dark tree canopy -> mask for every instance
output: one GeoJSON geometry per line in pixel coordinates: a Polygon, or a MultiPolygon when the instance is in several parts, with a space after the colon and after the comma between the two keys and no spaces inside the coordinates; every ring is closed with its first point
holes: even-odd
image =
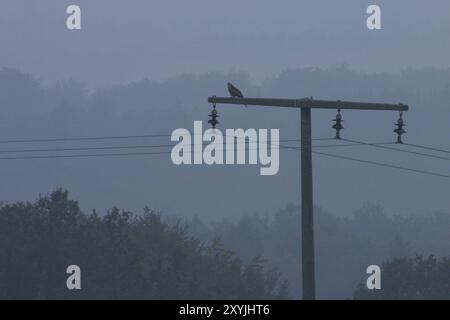
{"type": "Polygon", "coordinates": [[[381,268],[381,290],[368,290],[365,284],[360,284],[354,295],[354,299],[405,299],[409,300],[414,299],[450,299],[450,259],[445,257],[440,260],[433,256],[424,257],[419,255],[413,258],[404,258],[391,260],[383,264],[381,268]]]}
{"type": "Polygon", "coordinates": [[[226,250],[217,242],[206,245],[189,236],[180,224],[170,226],[163,222],[158,214],[148,209],[140,216],[114,208],[102,217],[96,212],[89,214],[82,213],[77,202],[69,199],[68,191],[58,190],[48,196],[42,197],[34,203],[3,204],[0,208],[0,299],[9,299],[191,299],[258,299],[281,298],[286,296],[286,286],[279,283],[277,271],[265,271],[262,261],[256,257],[246,265],[230,251],[226,250]],[[66,287],[66,267],[73,264],[79,265],[82,271],[82,291],[69,291],[66,287]]]}

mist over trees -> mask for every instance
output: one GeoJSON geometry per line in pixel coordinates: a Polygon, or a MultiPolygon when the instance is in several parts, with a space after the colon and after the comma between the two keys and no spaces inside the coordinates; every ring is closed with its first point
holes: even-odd
{"type": "MultiPolygon", "coordinates": [[[[89,214],[84,213],[66,191],[59,189],[32,202],[3,203],[0,207],[0,298],[5,299],[272,299],[301,298],[300,289],[301,241],[299,207],[290,205],[273,214],[244,216],[237,220],[224,219],[206,223],[198,218],[187,220],[171,215],[157,213],[148,208],[138,215],[115,207],[103,214],[94,210],[89,214]],[[70,291],[65,287],[67,275],[64,270],[71,264],[80,265],[82,272],[82,291],[70,291]]],[[[340,218],[316,208],[316,245],[318,298],[337,299],[449,299],[449,243],[450,213],[442,213],[405,217],[387,215],[379,205],[367,204],[350,217],[340,218]],[[382,269],[382,290],[368,291],[365,286],[367,265],[378,264],[382,269]]]]}
{"type": "MultiPolygon", "coordinates": [[[[450,212],[439,212],[406,216],[393,215],[385,212],[379,204],[367,203],[348,217],[340,217],[315,207],[315,232],[317,293],[319,298],[336,299],[350,299],[357,288],[356,298],[385,298],[392,299],[401,298],[400,292],[407,291],[411,293],[414,288],[419,291],[429,290],[428,294],[419,294],[418,296],[429,297],[433,296],[445,299],[450,297],[449,292],[443,290],[447,284],[442,283],[441,287],[434,287],[433,283],[427,284],[423,281],[413,279],[415,273],[411,271],[417,263],[413,258],[417,255],[433,255],[437,257],[450,257],[449,245],[450,239],[450,212]],[[364,290],[367,277],[366,268],[374,263],[382,268],[382,290],[367,293],[364,290]],[[394,259],[404,259],[403,264],[387,262],[394,259]],[[358,287],[361,282],[364,287],[358,287]]],[[[205,223],[198,219],[187,221],[190,233],[201,239],[212,239],[218,237],[224,246],[234,251],[241,258],[248,262],[255,254],[267,260],[268,265],[275,267],[282,273],[282,279],[288,280],[293,298],[301,298],[301,256],[300,209],[293,205],[289,205],[273,214],[263,215],[256,214],[244,216],[239,219],[225,219],[210,223],[205,223]]],[[[441,279],[448,270],[448,261],[444,259],[438,266],[443,273],[430,275],[430,279],[441,279]]],[[[436,267],[432,266],[429,270],[425,263],[421,263],[422,273],[433,273],[436,267]]]]}
{"type": "MultiPolygon", "coordinates": [[[[244,269],[254,265],[255,291],[245,292],[235,286],[213,295],[209,279],[193,297],[232,297],[237,290],[247,297],[272,297],[278,294],[272,290],[270,277],[253,258],[260,256],[268,270],[274,266],[281,274],[280,282],[288,280],[291,298],[300,298],[300,260],[298,155],[283,155],[279,175],[263,180],[250,168],[176,168],[164,157],[141,158],[56,160],[2,160],[0,189],[1,215],[1,261],[7,263],[0,275],[0,291],[9,297],[18,297],[30,291],[34,298],[63,296],[65,273],[57,274],[54,268],[71,263],[72,251],[84,261],[96,254],[109,256],[95,259],[93,279],[99,277],[102,288],[107,288],[108,279],[115,279],[107,291],[91,288],[89,297],[120,297],[135,297],[146,291],[140,298],[173,296],[176,284],[157,293],[139,286],[156,285],[147,276],[150,271],[141,269],[151,266],[162,253],[151,255],[146,248],[152,245],[135,237],[159,232],[169,239],[166,245],[174,250],[178,246],[185,248],[188,260],[202,259],[213,265],[224,259],[228,274],[246,283],[244,269]],[[167,225],[151,213],[135,216],[115,209],[106,214],[81,214],[97,207],[103,213],[115,206],[139,213],[145,205],[162,212],[167,225]],[[34,199],[39,192],[44,193],[56,187],[67,188],[80,203],[81,208],[61,192],[32,203],[14,203],[34,199]],[[217,237],[222,245],[218,253],[198,252],[199,246],[190,237],[211,245],[217,237]],[[187,230],[177,229],[167,213],[186,223],[187,230]],[[19,280],[24,272],[30,277],[30,283],[19,280]],[[51,248],[58,240],[63,242],[54,249],[41,252],[43,248],[51,248]],[[127,291],[130,282],[136,284],[137,291],[127,291]],[[146,220],[153,220],[151,230],[146,229],[146,220]],[[231,257],[227,250],[235,252],[238,257],[231,257]],[[107,267],[102,261],[115,261],[107,267]],[[10,278],[19,286],[12,288],[10,278]],[[16,248],[14,252],[5,249],[16,248]]],[[[318,98],[409,103],[412,111],[407,116],[407,139],[448,148],[448,120],[450,116],[450,69],[409,69],[397,74],[360,74],[344,66],[327,69],[310,68],[286,71],[255,84],[245,71],[227,74],[182,75],[163,82],[147,80],[100,89],[89,89],[82,83],[67,81],[44,88],[38,77],[13,69],[0,69],[0,140],[39,138],[169,133],[175,128],[190,127],[193,120],[206,119],[210,110],[205,98],[213,94],[226,95],[226,81],[236,82],[247,96],[298,98],[311,95],[318,98]]],[[[352,164],[323,162],[314,162],[315,186],[321,190],[315,193],[317,280],[319,298],[358,298],[377,298],[361,291],[357,284],[365,283],[367,265],[377,264],[391,270],[399,263],[408,275],[408,270],[424,265],[414,260],[415,255],[435,255],[437,268],[444,268],[448,263],[440,258],[449,255],[448,181],[382,171],[360,170],[352,164]],[[366,200],[370,201],[356,210],[366,200]]],[[[236,127],[282,127],[281,138],[299,137],[298,118],[286,111],[223,108],[219,108],[222,125],[236,127]]],[[[398,115],[358,114],[345,113],[345,135],[355,133],[370,141],[392,139],[392,124],[398,115]]],[[[445,172],[446,166],[421,159],[414,161],[401,155],[364,154],[372,160],[392,161],[445,172]]],[[[314,115],[314,136],[333,136],[330,120],[335,114],[319,113],[314,115]]],[[[25,154],[10,151],[40,147],[30,143],[18,145],[2,143],[0,158],[25,154]]],[[[83,147],[88,144],[64,142],[44,145],[54,147],[83,147]]],[[[203,276],[202,266],[193,264],[191,273],[203,276]]],[[[189,285],[189,281],[181,284],[180,297],[189,285]]],[[[404,293],[391,292],[386,297],[398,297],[404,293]]],[[[150,144],[155,142],[139,140],[133,144],[150,144]]],[[[104,146],[105,142],[88,146],[104,146]]]]}
{"type": "MultiPolygon", "coordinates": [[[[210,108],[205,99],[212,95],[227,95],[226,82],[230,81],[238,85],[247,96],[298,98],[308,96],[325,99],[342,99],[410,104],[411,109],[406,116],[407,130],[406,141],[430,144],[446,148],[450,99],[450,70],[426,69],[410,69],[397,74],[363,74],[355,72],[344,66],[327,69],[310,68],[284,71],[259,83],[252,82],[249,73],[239,72],[226,74],[182,75],[163,82],[147,80],[105,88],[89,89],[82,82],[66,81],[50,86],[42,86],[39,77],[14,69],[0,69],[0,140],[39,138],[137,135],[157,133],[169,134],[176,128],[191,128],[195,119],[206,122],[210,108]]],[[[12,200],[34,199],[36,192],[60,186],[69,188],[86,209],[96,208],[105,210],[115,205],[137,211],[150,202],[158,209],[205,217],[238,215],[255,210],[261,212],[274,211],[290,202],[297,203],[299,191],[298,181],[292,174],[298,171],[298,155],[284,150],[280,156],[280,174],[268,179],[259,177],[251,167],[217,167],[209,168],[175,167],[167,156],[63,160],[4,161],[0,171],[7,183],[0,184],[1,199],[12,200]],[[228,195],[235,200],[225,204],[222,194],[228,195]],[[190,181],[196,181],[201,190],[191,188],[190,181]],[[216,188],[202,188],[214,181],[216,188]],[[177,201],[173,201],[172,194],[177,194],[177,201]],[[166,181],[157,185],[152,181],[166,181]]],[[[445,209],[448,205],[445,195],[446,184],[439,180],[422,181],[414,175],[401,174],[391,175],[392,171],[356,166],[340,161],[332,162],[318,158],[314,163],[316,185],[322,186],[318,205],[345,216],[366,200],[378,199],[388,208],[401,211],[445,209]],[[434,187],[426,196],[432,206],[421,200],[429,182],[434,187]],[[369,179],[373,182],[368,188],[353,188],[369,179]],[[347,194],[353,194],[358,201],[344,201],[347,194]],[[344,179],[350,183],[341,184],[344,179]]],[[[280,139],[291,139],[299,136],[299,122],[296,110],[282,110],[218,106],[221,123],[218,128],[280,128],[280,139]]],[[[394,141],[393,124],[399,115],[392,113],[362,112],[344,112],[345,129],[342,136],[370,141],[394,141]]],[[[115,145],[142,145],[170,143],[169,139],[162,139],[124,141],[32,144],[2,144],[3,150],[34,149],[41,147],[91,147],[115,145]]],[[[434,167],[438,172],[442,163],[419,159],[412,161],[411,157],[395,153],[386,157],[386,153],[368,148],[352,148],[352,155],[403,165],[407,163],[420,168],[434,167]]],[[[336,115],[332,111],[314,112],[313,137],[334,137],[331,120],[336,115]]],[[[1,153],[2,158],[26,153],[1,153]]]]}

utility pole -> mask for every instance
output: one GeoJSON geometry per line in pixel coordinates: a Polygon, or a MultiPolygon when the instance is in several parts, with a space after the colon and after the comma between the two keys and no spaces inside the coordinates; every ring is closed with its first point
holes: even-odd
{"type": "Polygon", "coordinates": [[[301,197],[301,216],[302,238],[302,270],[303,300],[315,300],[315,264],[314,241],[313,192],[312,161],[312,148],[311,125],[311,108],[301,108],[301,188],[302,192],[301,197]]]}
{"type": "MultiPolygon", "coordinates": [[[[346,109],[355,110],[372,110],[399,111],[401,116],[403,111],[407,111],[409,106],[402,104],[394,104],[372,103],[341,101],[316,100],[312,98],[294,99],[241,98],[218,97],[214,96],[208,98],[208,102],[214,105],[219,104],[245,105],[278,107],[299,108],[301,111],[301,176],[301,211],[302,251],[302,268],[303,300],[315,300],[315,263],[314,240],[313,190],[312,159],[311,114],[311,109],[336,109],[340,119],[340,110],[346,109]]],[[[340,126],[337,130],[336,138],[339,138],[340,126]]],[[[400,136],[404,131],[399,132],[395,131],[400,136]]],[[[402,143],[400,137],[398,143],[402,143]]]]}

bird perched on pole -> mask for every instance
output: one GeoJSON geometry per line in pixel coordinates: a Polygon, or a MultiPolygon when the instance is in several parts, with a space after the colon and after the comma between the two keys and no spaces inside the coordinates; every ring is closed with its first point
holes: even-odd
{"type": "MultiPolygon", "coordinates": [[[[232,98],[244,98],[244,97],[241,91],[231,83],[229,82],[228,81],[227,85],[229,93],[232,98]]],[[[247,105],[244,106],[247,107],[247,105]]]]}

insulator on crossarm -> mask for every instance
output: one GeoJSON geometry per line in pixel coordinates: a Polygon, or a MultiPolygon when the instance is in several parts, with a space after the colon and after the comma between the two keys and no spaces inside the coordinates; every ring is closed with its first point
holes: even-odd
{"type": "Polygon", "coordinates": [[[401,110],[399,113],[399,118],[397,122],[397,123],[393,124],[397,127],[392,131],[395,132],[397,135],[397,139],[396,143],[401,144],[403,144],[402,137],[402,135],[406,133],[406,131],[402,128],[405,126],[406,126],[402,117],[403,116],[403,112],[401,110]]]}
{"type": "Polygon", "coordinates": [[[211,113],[211,114],[207,115],[211,118],[208,122],[212,127],[212,129],[215,129],[217,124],[219,124],[219,121],[216,119],[219,117],[218,113],[216,109],[216,106],[217,105],[213,104],[213,109],[211,113]]]}
{"type": "Polygon", "coordinates": [[[336,139],[341,139],[340,135],[340,131],[344,129],[343,125],[342,124],[343,121],[341,113],[341,109],[338,109],[338,111],[335,119],[333,121],[336,123],[331,127],[336,130],[335,140],[336,139]]]}

